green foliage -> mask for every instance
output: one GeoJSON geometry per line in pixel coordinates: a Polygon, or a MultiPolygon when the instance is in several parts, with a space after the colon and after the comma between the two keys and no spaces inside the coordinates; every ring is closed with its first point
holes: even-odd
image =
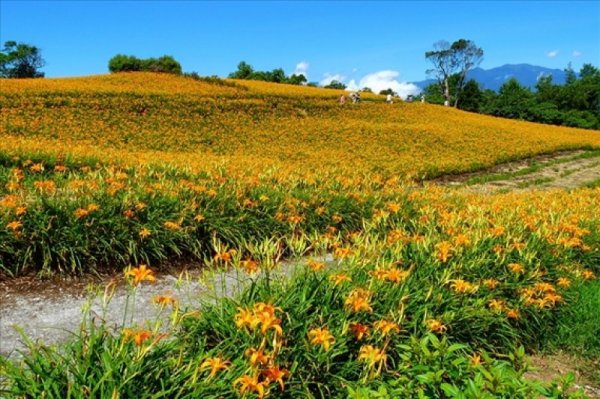
{"type": "MultiPolygon", "coordinates": [[[[583,64],[578,77],[572,69],[568,69],[566,85],[553,84],[551,76],[545,76],[540,78],[533,92],[519,83],[516,79],[510,79],[502,85],[498,93],[488,90],[482,91],[476,82],[472,80],[466,83],[461,91],[461,100],[457,102],[456,94],[459,90],[460,76],[456,74],[449,76],[447,80],[449,98],[451,102],[457,103],[458,108],[470,111],[508,118],[590,129],[600,129],[600,70],[590,64],[583,64]]],[[[423,90],[428,102],[436,104],[443,104],[446,99],[444,86],[444,82],[431,84],[423,90]]]]}
{"type": "Polygon", "coordinates": [[[390,94],[392,95],[396,95],[396,91],[395,93],[391,88],[387,88],[389,89],[382,90],[378,93],[381,95],[386,95],[390,94]]]}
{"type": "Polygon", "coordinates": [[[37,47],[22,43],[18,43],[14,41],[6,41],[3,49],[0,53],[0,78],[39,78],[44,77],[44,73],[39,71],[39,68],[43,67],[45,63],[41,56],[41,50],[37,47]]]}
{"type": "Polygon", "coordinates": [[[306,84],[307,80],[303,74],[294,74],[289,77],[288,78],[282,68],[277,68],[270,71],[255,71],[252,66],[244,61],[239,63],[236,71],[231,73],[228,77],[232,79],[255,80],[279,83],[298,85],[306,84]]]}
{"type": "Polygon", "coordinates": [[[557,327],[554,334],[550,336],[548,346],[553,349],[559,348],[585,356],[600,358],[600,281],[594,281],[588,284],[578,284],[572,287],[570,293],[573,297],[573,303],[578,304],[575,306],[565,306],[560,309],[557,316],[557,327]]]}
{"type": "Polygon", "coordinates": [[[433,64],[433,68],[426,72],[432,75],[438,80],[438,84],[442,89],[445,104],[449,105],[451,101],[457,107],[465,85],[467,72],[480,64],[483,58],[483,50],[470,40],[460,39],[451,44],[445,41],[441,41],[434,44],[434,50],[425,52],[425,58],[433,64]],[[455,80],[453,85],[454,93],[450,93],[450,80],[453,75],[455,80]]]}
{"type": "Polygon", "coordinates": [[[342,90],[346,88],[346,85],[341,82],[337,80],[332,80],[329,84],[324,86],[324,88],[342,90]]]}
{"type": "Polygon", "coordinates": [[[130,56],[121,54],[118,54],[110,59],[108,65],[110,73],[123,72],[143,71],[165,73],[181,74],[182,70],[181,65],[171,56],[167,56],[167,55],[156,58],[140,59],[134,56],[130,56]]]}

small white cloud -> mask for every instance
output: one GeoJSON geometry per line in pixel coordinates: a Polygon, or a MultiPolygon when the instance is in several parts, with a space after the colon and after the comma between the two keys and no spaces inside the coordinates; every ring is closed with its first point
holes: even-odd
{"type": "Polygon", "coordinates": [[[357,68],[353,68],[352,71],[352,73],[355,73],[359,70],[357,68]]]}
{"type": "Polygon", "coordinates": [[[296,68],[294,72],[294,74],[299,75],[301,74],[308,78],[307,72],[309,67],[309,63],[305,61],[302,61],[297,64],[296,63],[296,68]]]}
{"type": "Polygon", "coordinates": [[[345,78],[346,77],[340,74],[335,74],[325,73],[323,76],[325,77],[319,82],[321,86],[325,86],[329,84],[333,81],[335,80],[339,82],[343,82],[345,78]]]}
{"type": "Polygon", "coordinates": [[[556,57],[559,53],[559,51],[557,50],[550,50],[552,51],[549,51],[545,54],[549,57],[552,58],[556,57]]]}
{"type": "Polygon", "coordinates": [[[346,90],[351,91],[357,91],[361,89],[356,82],[355,79],[353,79],[349,81],[347,85],[346,90]]]}
{"type": "Polygon", "coordinates": [[[406,98],[409,95],[415,95],[419,93],[420,89],[412,83],[402,82],[397,79],[400,75],[399,72],[391,70],[384,70],[365,75],[357,84],[355,80],[351,80],[348,84],[347,90],[351,90],[352,91],[361,89],[367,87],[371,89],[374,93],[378,93],[383,90],[390,88],[402,98],[406,98]]]}
{"type": "Polygon", "coordinates": [[[579,57],[584,54],[581,51],[575,50],[572,52],[572,56],[575,57],[579,57]]]}

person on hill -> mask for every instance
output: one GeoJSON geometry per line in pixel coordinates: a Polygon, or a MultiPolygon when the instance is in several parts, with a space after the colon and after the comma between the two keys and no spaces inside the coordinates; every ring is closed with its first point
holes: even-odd
{"type": "Polygon", "coordinates": [[[360,101],[360,94],[355,92],[354,92],[350,94],[350,98],[351,98],[353,103],[359,103],[360,101]]]}
{"type": "Polygon", "coordinates": [[[393,103],[393,99],[392,94],[390,94],[388,93],[386,97],[386,101],[388,104],[392,104],[393,103]]]}
{"type": "Polygon", "coordinates": [[[339,103],[342,105],[345,104],[346,99],[345,95],[342,94],[339,99],[339,103]]]}

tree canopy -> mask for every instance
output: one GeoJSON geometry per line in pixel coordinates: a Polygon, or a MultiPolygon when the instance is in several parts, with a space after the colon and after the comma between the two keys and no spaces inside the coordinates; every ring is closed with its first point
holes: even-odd
{"type": "Polygon", "coordinates": [[[427,70],[427,73],[435,77],[438,81],[445,99],[445,105],[450,105],[451,101],[451,97],[449,80],[451,76],[456,75],[455,91],[453,97],[454,106],[457,107],[462,90],[466,82],[466,76],[469,70],[477,66],[482,61],[484,52],[481,48],[477,47],[473,41],[464,39],[459,39],[451,44],[445,41],[440,41],[434,44],[434,50],[425,52],[425,56],[433,65],[432,69],[427,70]]]}
{"type": "Polygon", "coordinates": [[[41,58],[41,51],[38,47],[14,41],[6,41],[4,47],[0,53],[0,77],[5,78],[39,78],[44,77],[44,73],[38,70],[45,65],[45,61],[41,58]]]}
{"type": "Polygon", "coordinates": [[[238,69],[234,72],[230,73],[228,77],[232,79],[257,80],[278,83],[283,83],[297,85],[302,85],[307,83],[306,77],[302,74],[292,74],[290,77],[286,76],[285,71],[281,68],[277,68],[270,71],[255,71],[252,66],[244,61],[241,61],[238,65],[238,69]]]}
{"type": "MultiPolygon", "coordinates": [[[[584,64],[577,75],[569,65],[566,69],[568,77],[564,85],[554,84],[551,76],[543,76],[539,78],[534,91],[522,85],[514,78],[506,81],[501,87],[498,93],[491,90],[482,90],[478,83],[470,79],[464,86],[461,92],[461,100],[458,104],[458,108],[474,112],[478,112],[501,117],[519,119],[543,123],[595,129],[600,129],[600,70],[590,64],[584,64]]],[[[435,83],[425,88],[424,93],[429,103],[443,104],[445,100],[444,91],[440,83],[435,83]]],[[[460,78],[456,73],[448,78],[448,91],[450,100],[454,100],[460,78]]]]}
{"type": "Polygon", "coordinates": [[[108,67],[110,72],[124,72],[143,71],[165,73],[182,74],[182,69],[181,64],[171,56],[166,55],[156,58],[140,59],[134,56],[128,55],[118,54],[109,60],[108,67]]]}

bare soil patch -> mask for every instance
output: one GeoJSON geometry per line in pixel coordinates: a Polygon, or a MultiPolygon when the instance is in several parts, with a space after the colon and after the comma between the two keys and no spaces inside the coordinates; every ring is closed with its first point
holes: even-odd
{"type": "Polygon", "coordinates": [[[550,355],[533,355],[529,357],[529,361],[534,369],[526,374],[526,378],[531,380],[549,383],[554,380],[560,379],[570,373],[574,374],[575,380],[575,389],[582,389],[587,396],[591,398],[600,398],[600,383],[594,375],[593,369],[597,371],[600,364],[600,359],[592,360],[588,360],[562,353],[558,353],[550,355]]]}
{"type": "Polygon", "coordinates": [[[492,168],[482,171],[458,175],[444,176],[431,181],[437,184],[450,187],[459,187],[478,192],[489,193],[501,190],[507,191],[541,189],[572,189],[596,182],[600,179],[600,153],[583,150],[578,150],[539,156],[498,165],[492,168]]]}

